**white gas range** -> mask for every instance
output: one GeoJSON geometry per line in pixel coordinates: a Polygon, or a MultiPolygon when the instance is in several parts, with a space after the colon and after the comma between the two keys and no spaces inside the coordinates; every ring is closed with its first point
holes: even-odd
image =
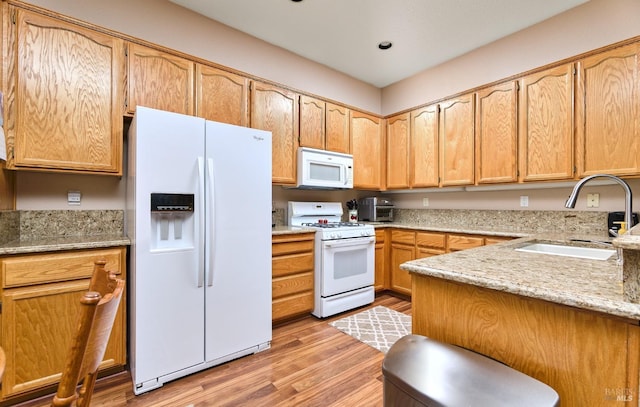
{"type": "Polygon", "coordinates": [[[343,211],[341,202],[288,202],[288,217],[290,226],[312,228],[316,230],[314,264],[314,306],[313,315],[322,318],[374,302],[375,254],[375,232],[372,225],[359,223],[341,222],[343,211]]]}

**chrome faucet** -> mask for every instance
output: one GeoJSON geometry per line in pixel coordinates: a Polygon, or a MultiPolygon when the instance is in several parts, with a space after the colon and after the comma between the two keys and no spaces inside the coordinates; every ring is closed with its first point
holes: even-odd
{"type": "MultiPolygon", "coordinates": [[[[632,192],[628,184],[620,178],[609,174],[593,174],[595,175],[588,176],[579,181],[575,186],[565,205],[566,208],[575,208],[577,197],[583,185],[592,179],[597,178],[607,178],[616,182],[622,186],[625,192],[625,219],[627,231],[631,229],[632,225],[632,192]]],[[[617,236],[617,233],[610,230],[613,233],[617,236]]]]}

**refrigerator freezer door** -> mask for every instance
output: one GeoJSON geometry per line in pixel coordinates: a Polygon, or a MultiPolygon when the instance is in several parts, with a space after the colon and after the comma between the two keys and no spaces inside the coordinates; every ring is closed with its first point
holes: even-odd
{"type": "Polygon", "coordinates": [[[271,335],[271,133],[258,130],[212,122],[206,122],[206,147],[207,163],[213,178],[207,182],[207,200],[213,204],[206,221],[208,231],[206,248],[209,262],[206,272],[206,358],[208,362],[269,342],[271,335]]]}
{"type": "MultiPolygon", "coordinates": [[[[199,181],[199,162],[204,163],[204,140],[205,121],[199,118],[139,107],[129,132],[130,159],[127,199],[127,229],[132,241],[130,268],[131,273],[131,322],[130,361],[135,386],[195,365],[204,364],[204,287],[198,287],[198,274],[203,272],[204,244],[200,229],[204,222],[203,194],[200,190],[205,185],[199,181]],[[150,209],[150,193],[194,194],[193,212],[177,213],[166,212],[152,213],[150,209]]],[[[138,392],[147,391],[140,387],[138,392]]]]}

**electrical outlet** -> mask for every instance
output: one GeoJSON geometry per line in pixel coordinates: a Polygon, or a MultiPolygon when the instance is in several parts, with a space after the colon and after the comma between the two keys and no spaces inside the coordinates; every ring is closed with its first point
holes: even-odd
{"type": "Polygon", "coordinates": [[[587,208],[598,208],[599,206],[599,193],[594,193],[590,194],[587,194],[587,208]]]}
{"type": "Polygon", "coordinates": [[[81,201],[81,192],[79,191],[68,191],[68,204],[71,205],[80,205],[81,201]]]}
{"type": "Polygon", "coordinates": [[[428,207],[429,205],[429,198],[423,198],[423,207],[428,207]]]}
{"type": "Polygon", "coordinates": [[[520,196],[520,207],[528,207],[529,204],[529,200],[528,196],[520,196]]]}

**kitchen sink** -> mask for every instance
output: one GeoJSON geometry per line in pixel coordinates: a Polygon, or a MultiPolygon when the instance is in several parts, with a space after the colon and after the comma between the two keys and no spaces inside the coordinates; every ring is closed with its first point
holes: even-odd
{"type": "Polygon", "coordinates": [[[571,246],[558,244],[542,243],[535,243],[515,249],[517,251],[551,255],[598,260],[608,260],[612,255],[616,253],[616,249],[607,249],[587,247],[571,246]]]}

